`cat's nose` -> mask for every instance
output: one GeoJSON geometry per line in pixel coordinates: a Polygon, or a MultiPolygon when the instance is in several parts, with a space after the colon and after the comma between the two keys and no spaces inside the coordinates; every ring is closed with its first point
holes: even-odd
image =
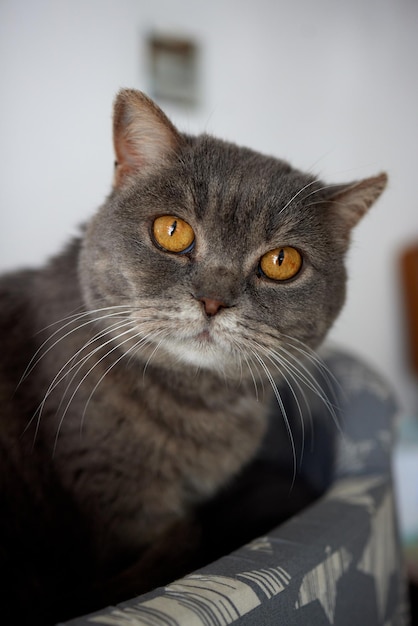
{"type": "Polygon", "coordinates": [[[209,317],[215,316],[222,308],[226,308],[228,306],[223,302],[216,299],[205,297],[199,297],[199,301],[203,304],[206,315],[209,317]]]}

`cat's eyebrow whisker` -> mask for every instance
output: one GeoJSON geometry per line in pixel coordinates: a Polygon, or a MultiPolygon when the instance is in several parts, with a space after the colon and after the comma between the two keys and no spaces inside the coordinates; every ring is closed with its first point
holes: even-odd
{"type": "MultiPolygon", "coordinates": [[[[336,187],[332,183],[327,185],[323,185],[315,189],[303,197],[303,203],[310,197],[321,192],[336,187]]],[[[297,197],[305,190],[309,187],[319,182],[315,180],[309,183],[299,190],[280,211],[279,216],[291,203],[297,197]]],[[[324,198],[324,199],[317,202],[308,203],[307,207],[313,206],[317,204],[321,204],[328,203],[336,204],[339,202],[328,199],[324,198]]],[[[338,203],[342,206],[344,206],[343,203],[338,203]]]]}
{"type": "MultiPolygon", "coordinates": [[[[304,196],[303,200],[305,201],[311,196],[321,192],[321,191],[325,191],[329,189],[331,189],[336,186],[332,184],[326,184],[328,185],[323,185],[315,189],[309,193],[304,196]]],[[[319,181],[314,181],[317,182],[319,181]]]]}
{"type": "Polygon", "coordinates": [[[314,180],[305,185],[294,194],[288,202],[284,205],[279,212],[279,216],[282,212],[286,211],[285,210],[304,190],[318,182],[317,180],[314,180]]]}
{"type": "Polygon", "coordinates": [[[344,207],[344,203],[337,200],[327,199],[323,199],[314,202],[310,202],[306,205],[306,209],[307,208],[318,205],[323,205],[328,204],[334,206],[344,207]]]}

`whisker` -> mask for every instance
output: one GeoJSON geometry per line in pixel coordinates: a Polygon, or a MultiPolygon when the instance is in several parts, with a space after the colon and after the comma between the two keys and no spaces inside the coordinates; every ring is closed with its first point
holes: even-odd
{"type": "Polygon", "coordinates": [[[92,354],[93,354],[103,346],[112,341],[111,339],[104,344],[99,345],[98,347],[69,368],[61,378],[60,377],[61,373],[87,348],[99,340],[113,332],[132,324],[131,320],[121,323],[119,321],[101,330],[95,335],[69,358],[64,365],[63,365],[55,376],[48,389],[46,396],[48,396],[58,385],[63,380],[68,376],[68,374],[80,364],[89,359],[92,354]]]}
{"type": "MultiPolygon", "coordinates": [[[[74,380],[86,362],[91,359],[92,356],[104,348],[108,344],[118,340],[120,336],[126,334],[129,330],[109,339],[105,342],[100,344],[81,358],[79,361],[74,363],[56,383],[54,387],[55,389],[75,368],[76,370],[68,383],[66,388],[62,396],[61,401],[58,407],[57,412],[59,411],[66,395],[74,380]]],[[[74,361],[80,353],[93,344],[105,337],[130,325],[133,331],[133,325],[131,320],[121,323],[115,324],[103,331],[99,333],[80,348],[72,358],[68,360],[59,373],[70,363],[74,361]]]]}
{"type": "Polygon", "coordinates": [[[328,185],[323,185],[312,191],[305,196],[304,197],[304,201],[305,201],[311,196],[326,190],[331,189],[336,186],[332,184],[326,184],[328,185]]]}
{"type": "Polygon", "coordinates": [[[40,414],[41,414],[46,401],[49,396],[54,390],[78,364],[77,363],[61,376],[61,375],[70,363],[84,350],[92,343],[101,338],[120,324],[120,322],[115,323],[107,330],[103,331],[103,330],[98,333],[78,350],[60,369],[51,382],[44,396],[42,401],[35,411],[34,414],[24,429],[22,435],[26,432],[31,425],[35,417],[39,413],[37,426],[34,439],[34,444],[35,442],[39,426],[40,414]]]}
{"type": "MultiPolygon", "coordinates": [[[[73,400],[75,396],[81,387],[83,383],[95,368],[105,359],[116,350],[129,341],[133,341],[134,337],[131,336],[115,345],[93,364],[79,382],[76,387],[67,403],[59,421],[56,434],[55,439],[53,450],[53,455],[55,454],[59,436],[60,431],[66,415],[73,400]]],[[[135,330],[135,328],[131,328],[121,333],[117,338],[113,338],[106,343],[117,340],[124,335],[131,333],[135,330]]],[[[102,348],[104,344],[99,348],[102,348]]],[[[122,356],[124,356],[124,352],[122,356]]]]}
{"type": "Polygon", "coordinates": [[[317,180],[314,180],[309,183],[305,185],[294,194],[291,198],[279,212],[279,215],[297,198],[304,190],[318,182],[317,180]]]}
{"type": "Polygon", "coordinates": [[[338,389],[339,394],[344,396],[345,392],[340,383],[333,373],[320,356],[320,355],[304,343],[296,338],[284,335],[287,339],[289,344],[295,350],[299,353],[314,366],[324,379],[328,389],[332,395],[337,410],[339,403],[335,389],[338,389]]]}
{"type": "MultiPolygon", "coordinates": [[[[141,338],[132,346],[125,352],[113,363],[112,363],[100,378],[92,390],[87,400],[81,417],[80,430],[80,435],[81,435],[88,407],[93,396],[99,386],[104,379],[108,374],[122,359],[127,357],[131,353],[139,348],[143,344],[149,343],[150,341],[149,337],[152,336],[154,337],[161,333],[150,333],[146,336],[141,338]]],[[[134,341],[135,336],[130,339],[134,341]]]]}
{"type": "MultiPolygon", "coordinates": [[[[317,354],[301,341],[287,335],[272,335],[270,330],[265,334],[274,340],[278,345],[281,340],[285,339],[289,347],[303,355],[303,360],[309,361],[321,374],[332,394],[335,402],[335,406],[333,406],[330,400],[325,394],[318,380],[313,376],[311,371],[303,365],[303,361],[299,359],[292,353],[287,350],[287,356],[296,361],[296,364],[289,364],[299,375],[299,379],[318,396],[321,397],[322,401],[327,405],[330,412],[333,412],[333,419],[338,423],[335,411],[338,407],[337,398],[330,380],[332,377],[338,386],[338,382],[317,354]],[[291,344],[292,341],[299,344],[302,348],[291,344]],[[303,369],[305,373],[301,372],[297,366],[303,369]]],[[[282,344],[280,347],[282,353],[285,349],[282,344]]],[[[252,329],[256,334],[258,330],[252,329]]]]}
{"type": "Polygon", "coordinates": [[[306,366],[289,351],[282,347],[281,348],[281,352],[285,354],[297,363],[292,363],[282,355],[277,355],[278,360],[280,363],[280,358],[289,365],[297,378],[306,385],[307,388],[311,391],[321,400],[328,410],[332,418],[335,425],[340,433],[342,433],[341,425],[339,423],[335,408],[316,379],[306,366]]]}
{"type": "MultiPolygon", "coordinates": [[[[261,383],[261,388],[263,397],[265,396],[265,392],[264,379],[260,372],[258,367],[255,363],[256,372],[258,376],[258,381],[260,385],[261,383]]],[[[253,379],[256,395],[256,399],[259,400],[259,397],[257,385],[257,381],[253,375],[253,379]]],[[[254,358],[252,354],[248,356],[250,356],[252,362],[254,362],[254,358]]],[[[250,370],[251,375],[252,373],[252,369],[249,362],[248,363],[250,370]]]]}
{"type": "MultiPolygon", "coordinates": [[[[253,369],[249,360],[253,361],[252,355],[248,354],[243,350],[242,339],[238,340],[231,335],[229,338],[233,345],[234,353],[239,365],[240,371],[240,385],[242,382],[244,377],[244,373],[243,362],[244,362],[252,380],[254,388],[256,401],[259,402],[260,398],[257,383],[253,369]]],[[[257,366],[255,371],[257,371],[264,395],[264,381],[262,377],[259,373],[257,366]]]]}
{"type": "MultiPolygon", "coordinates": [[[[113,305],[106,307],[102,307],[95,309],[83,310],[77,313],[71,314],[53,322],[46,326],[40,329],[36,334],[40,334],[59,324],[63,322],[72,321],[88,316],[93,315],[97,313],[101,313],[105,311],[117,309],[125,309],[132,310],[132,305],[113,305]]],[[[116,311],[117,314],[120,311],[116,311]]]]}
{"type": "MultiPolygon", "coordinates": [[[[233,344],[235,350],[235,354],[239,360],[240,372],[240,376],[241,382],[243,377],[243,366],[242,361],[244,360],[253,382],[254,387],[255,391],[255,396],[258,403],[259,399],[259,395],[256,380],[246,352],[242,348],[242,341],[243,340],[239,341],[232,336],[228,337],[233,344]]],[[[264,384],[262,379],[260,376],[261,383],[264,384]]]]}
{"type": "MultiPolygon", "coordinates": [[[[318,183],[316,179],[307,184],[294,194],[284,207],[280,210],[279,215],[304,191],[311,186],[318,183]]],[[[326,190],[331,189],[336,185],[330,184],[328,185],[324,185],[317,188],[312,191],[304,196],[303,199],[304,203],[309,197],[326,190]]],[[[333,201],[328,199],[324,199],[320,201],[315,203],[309,203],[308,206],[314,206],[315,204],[319,204],[327,202],[333,203],[333,201]]]]}
{"type": "MultiPolygon", "coordinates": [[[[120,312],[116,312],[112,314],[107,314],[103,316],[92,318],[85,322],[73,328],[58,339],[51,345],[37,358],[39,354],[48,343],[55,336],[61,332],[75,321],[77,321],[91,314],[89,311],[78,316],[73,317],[70,321],[65,324],[58,329],[44,341],[34,354],[22,375],[17,386],[17,389],[29,375],[41,360],[59,343],[75,332],[86,326],[100,321],[106,319],[120,315],[120,312]]],[[[54,322],[51,326],[55,324],[61,322],[54,322]]]]}
{"type": "MultiPolygon", "coordinates": [[[[161,339],[147,360],[144,367],[143,372],[143,380],[145,380],[145,374],[149,364],[152,358],[157,351],[160,347],[163,340],[164,339],[161,339]]],[[[159,331],[161,332],[157,334],[160,334],[164,331],[159,331]]]]}
{"type": "Polygon", "coordinates": [[[23,432],[23,435],[30,426],[37,415],[37,423],[35,431],[33,445],[35,444],[40,425],[40,421],[47,399],[64,379],[70,374],[72,370],[77,369],[66,389],[62,397],[57,412],[59,410],[71,383],[84,364],[88,360],[100,349],[112,341],[111,339],[92,350],[79,361],[73,365],[68,370],[67,368],[77,357],[81,353],[90,345],[94,343],[98,340],[116,330],[117,330],[133,323],[130,321],[122,323],[118,322],[109,328],[98,333],[78,350],[60,369],[51,382],[41,402],[31,419],[26,426],[23,432]]]}
{"type": "Polygon", "coordinates": [[[295,483],[297,468],[297,461],[295,443],[291,428],[289,419],[282,399],[278,388],[266,364],[260,355],[253,349],[251,349],[253,355],[265,373],[269,381],[281,411],[282,415],[288,434],[292,452],[293,462],[293,472],[291,486],[291,491],[295,483]]]}
{"type": "MultiPolygon", "coordinates": [[[[286,374],[287,373],[292,379],[301,393],[305,400],[305,404],[307,404],[304,392],[298,382],[293,375],[291,368],[283,364],[274,352],[272,352],[270,348],[266,348],[260,344],[256,344],[259,349],[263,352],[268,360],[284,379],[295,401],[299,416],[301,425],[301,446],[300,465],[302,464],[305,445],[305,426],[303,412],[299,400],[289,379],[286,374]],[[285,369],[286,373],[282,370],[285,369]],[[278,368],[280,364],[281,368],[278,368]]],[[[309,413],[311,416],[310,410],[309,413]]]]}

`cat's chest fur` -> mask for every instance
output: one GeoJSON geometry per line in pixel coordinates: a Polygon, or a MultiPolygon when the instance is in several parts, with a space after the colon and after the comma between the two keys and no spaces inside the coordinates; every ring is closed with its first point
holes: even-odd
{"type": "MultiPolygon", "coordinates": [[[[106,387],[95,397],[89,398],[90,391],[81,393],[68,412],[61,426],[53,461],[65,487],[71,491],[88,517],[100,517],[96,538],[102,535],[107,550],[117,550],[119,541],[131,547],[150,542],[177,520],[188,514],[193,506],[208,498],[229,481],[255,454],[265,430],[267,403],[255,400],[254,393],[237,386],[226,392],[213,377],[202,374],[194,380],[180,374],[167,381],[167,373],[149,366],[144,374],[141,369],[131,372],[122,369],[110,372],[106,387]],[[88,400],[89,404],[88,420],[81,427],[80,416],[88,400]]],[[[45,417],[41,430],[46,428],[50,446],[54,443],[45,417]]]]}

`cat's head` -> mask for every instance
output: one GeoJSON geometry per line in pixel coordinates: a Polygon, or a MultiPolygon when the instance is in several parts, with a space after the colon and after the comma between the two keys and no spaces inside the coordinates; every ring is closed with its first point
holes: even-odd
{"type": "Polygon", "coordinates": [[[179,133],[158,107],[144,95],[132,90],[124,90],[117,97],[114,113],[115,179],[112,193],[88,226],[81,258],[81,276],[87,307],[110,311],[107,324],[122,349],[142,360],[150,359],[170,367],[175,363],[189,364],[239,377],[251,373],[251,365],[262,370],[261,360],[269,366],[320,344],[344,303],[346,276],[344,261],[352,229],[385,188],[387,178],[385,174],[350,184],[328,185],[280,160],[206,136],[190,137],[179,133]]]}

